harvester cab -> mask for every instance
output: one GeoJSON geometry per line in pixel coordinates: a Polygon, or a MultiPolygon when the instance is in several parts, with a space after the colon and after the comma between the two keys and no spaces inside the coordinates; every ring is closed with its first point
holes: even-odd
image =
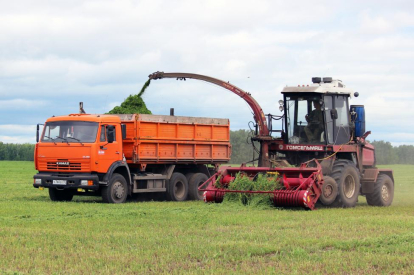
{"type": "Polygon", "coordinates": [[[281,105],[285,112],[285,144],[313,144],[318,145],[322,144],[326,145],[331,144],[343,144],[348,142],[354,132],[354,123],[350,120],[348,99],[352,94],[352,90],[345,87],[341,80],[334,80],[330,77],[321,78],[319,77],[312,77],[313,85],[301,85],[290,87],[285,87],[282,92],[284,99],[281,105]]]}
{"type": "Polygon", "coordinates": [[[364,107],[360,105],[349,106],[349,99],[353,94],[356,98],[359,93],[354,93],[339,80],[335,80],[330,77],[313,77],[311,85],[287,86],[282,90],[283,100],[279,102],[283,115],[279,116],[270,114],[265,115],[261,107],[251,94],[226,81],[202,75],[186,73],[172,73],[156,72],[148,76],[149,80],[143,87],[148,87],[150,80],[173,78],[178,80],[197,79],[218,85],[241,97],[252,109],[257,130],[251,140],[259,142],[260,146],[257,167],[222,167],[198,189],[204,192],[205,202],[221,202],[226,193],[268,194],[275,206],[303,207],[307,209],[314,209],[318,201],[327,206],[352,207],[356,205],[359,195],[366,196],[368,205],[381,206],[388,206],[392,203],[394,191],[394,182],[392,169],[378,169],[375,165],[375,148],[365,139],[371,132],[365,132],[365,118],[364,107]],[[277,190],[230,190],[229,187],[236,178],[238,173],[253,180],[260,174],[274,175],[281,184],[281,188],[277,190]],[[273,120],[282,121],[281,130],[273,130],[273,120]],[[280,136],[272,136],[276,131],[280,136]]]}

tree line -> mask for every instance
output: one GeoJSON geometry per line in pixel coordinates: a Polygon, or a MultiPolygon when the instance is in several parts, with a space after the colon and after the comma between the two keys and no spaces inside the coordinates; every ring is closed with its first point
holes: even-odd
{"type": "Polygon", "coordinates": [[[34,149],[35,145],[27,143],[23,144],[19,144],[7,143],[0,142],[0,160],[24,161],[33,161],[34,159],[34,149]]]}
{"type": "MultiPolygon", "coordinates": [[[[391,142],[379,141],[374,141],[370,143],[375,146],[376,156],[376,164],[414,164],[414,145],[408,145],[392,146],[391,142]]],[[[251,131],[245,130],[238,130],[234,131],[231,131],[230,138],[232,149],[232,154],[230,163],[235,164],[239,164],[253,160],[258,158],[258,153],[252,146],[250,138],[252,135],[251,131]]],[[[25,161],[34,161],[34,144],[24,143],[26,144],[16,144],[0,142],[0,160],[25,161]]],[[[259,148],[259,144],[255,141],[255,146],[258,151],[259,148]]]]}

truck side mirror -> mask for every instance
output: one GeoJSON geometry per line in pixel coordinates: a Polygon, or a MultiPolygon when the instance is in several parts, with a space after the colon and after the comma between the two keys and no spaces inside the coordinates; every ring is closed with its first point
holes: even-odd
{"type": "Polygon", "coordinates": [[[338,118],[338,114],[336,109],[332,109],[330,110],[331,116],[332,119],[337,119],[338,118]]]}
{"type": "Polygon", "coordinates": [[[39,141],[39,130],[40,128],[38,123],[37,125],[36,140],[37,144],[39,141]]]}
{"type": "Polygon", "coordinates": [[[108,143],[113,143],[115,140],[115,127],[112,125],[108,125],[107,128],[107,139],[108,143]]]}
{"type": "Polygon", "coordinates": [[[125,124],[121,124],[122,138],[124,141],[126,138],[126,125],[125,124]]]}
{"type": "Polygon", "coordinates": [[[40,139],[40,125],[45,125],[43,124],[37,124],[37,128],[35,129],[37,129],[36,134],[36,142],[38,143],[40,139]]]}

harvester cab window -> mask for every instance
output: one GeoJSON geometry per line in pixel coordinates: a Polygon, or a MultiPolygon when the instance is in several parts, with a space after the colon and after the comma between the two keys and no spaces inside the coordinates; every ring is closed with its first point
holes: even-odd
{"type": "Polygon", "coordinates": [[[338,117],[334,122],[334,144],[343,144],[348,142],[350,138],[349,115],[349,110],[347,102],[347,96],[341,95],[337,95],[335,96],[334,97],[334,107],[337,111],[338,117]]]}
{"type": "Polygon", "coordinates": [[[319,144],[325,141],[324,134],[324,124],[322,108],[320,97],[314,96],[286,96],[286,106],[288,143],[293,144],[319,144]]]}
{"type": "Polygon", "coordinates": [[[326,129],[325,140],[326,138],[328,144],[333,144],[333,136],[334,122],[331,111],[332,111],[333,107],[333,102],[332,95],[327,95],[325,96],[324,97],[324,105],[323,107],[326,124],[326,129]]]}

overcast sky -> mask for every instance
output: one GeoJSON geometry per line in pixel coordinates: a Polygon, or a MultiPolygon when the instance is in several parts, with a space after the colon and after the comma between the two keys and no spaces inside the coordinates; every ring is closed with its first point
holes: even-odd
{"type": "MultiPolygon", "coordinates": [[[[35,124],[44,122],[48,117],[78,112],[78,104],[81,100],[87,113],[104,113],[121,103],[128,95],[138,93],[150,73],[157,71],[199,73],[228,81],[251,93],[261,105],[265,113],[280,114],[277,103],[281,96],[280,92],[285,85],[311,84],[311,76],[330,76],[342,80],[347,87],[359,92],[361,97],[351,99],[351,104],[364,104],[366,109],[366,129],[373,131],[369,139],[390,141],[393,145],[414,144],[414,73],[414,1],[349,1],[246,1],[242,0],[186,1],[159,0],[139,1],[19,1],[0,0],[0,141],[8,143],[35,142],[35,124]]],[[[232,130],[247,128],[252,116],[248,105],[237,96],[217,86],[194,80],[180,81],[166,79],[152,82],[144,96],[147,107],[155,114],[169,114],[169,108],[175,107],[175,115],[230,118],[232,130]]]]}

